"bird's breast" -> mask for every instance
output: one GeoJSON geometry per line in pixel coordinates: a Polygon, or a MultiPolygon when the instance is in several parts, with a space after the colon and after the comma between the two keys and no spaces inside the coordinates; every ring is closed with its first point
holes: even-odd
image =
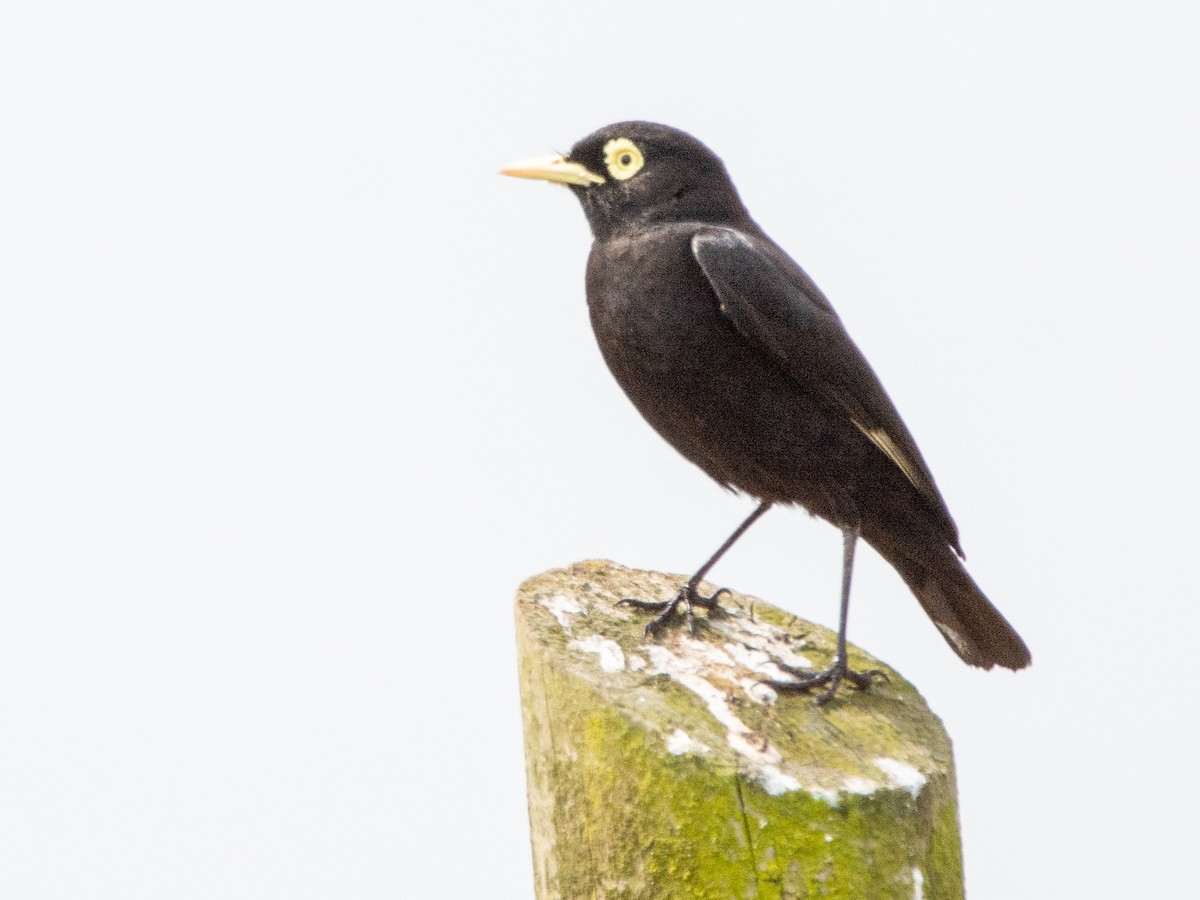
{"type": "Polygon", "coordinates": [[[801,390],[776,362],[737,333],[691,251],[692,228],[667,227],[595,243],[589,260],[587,282],[589,312],[599,346],[610,371],[644,417],[668,442],[721,483],[735,486],[760,497],[792,497],[790,482],[811,451],[825,442],[810,430],[823,428],[824,417],[810,413],[821,400],[801,390]]]}
{"type": "Polygon", "coordinates": [[[690,250],[690,231],[665,228],[595,243],[589,260],[587,284],[588,309],[600,348],[610,367],[650,372],[682,374],[699,368],[697,355],[731,332],[729,323],[723,319],[716,297],[690,250]]]}

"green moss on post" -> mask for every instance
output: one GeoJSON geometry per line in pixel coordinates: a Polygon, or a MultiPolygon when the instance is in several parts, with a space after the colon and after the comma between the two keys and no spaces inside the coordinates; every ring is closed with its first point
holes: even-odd
{"type": "Polygon", "coordinates": [[[891,679],[863,694],[847,686],[825,708],[798,694],[778,699],[758,679],[787,677],[776,665],[825,666],[833,653],[833,633],[741,594],[721,598],[731,615],[698,620],[695,635],[680,627],[649,643],[642,636],[643,615],[615,605],[621,597],[669,598],[684,578],[626,569],[608,562],[585,562],[533,578],[519,589],[516,614],[535,878],[539,900],[591,900],[595,898],[733,900],[822,898],[950,900],[964,896],[950,739],[914,688],[884,664],[851,647],[852,666],[884,669],[891,679]]]}

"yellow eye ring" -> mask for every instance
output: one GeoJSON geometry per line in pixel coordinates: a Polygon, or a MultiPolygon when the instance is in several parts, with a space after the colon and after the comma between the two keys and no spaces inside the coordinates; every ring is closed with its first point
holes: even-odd
{"type": "Polygon", "coordinates": [[[616,180],[627,180],[637,173],[644,166],[644,157],[639,148],[630,140],[626,138],[616,138],[606,143],[604,147],[604,162],[610,176],[616,180]]]}

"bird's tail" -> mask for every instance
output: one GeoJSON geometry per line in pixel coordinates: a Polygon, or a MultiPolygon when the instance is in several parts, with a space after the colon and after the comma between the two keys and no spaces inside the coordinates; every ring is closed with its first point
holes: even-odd
{"type": "Polygon", "coordinates": [[[949,546],[939,546],[935,551],[923,554],[919,560],[880,548],[882,553],[899,573],[952,648],[968,664],[987,669],[997,665],[1016,670],[1030,665],[1031,655],[1024,641],[981,591],[949,546]]]}

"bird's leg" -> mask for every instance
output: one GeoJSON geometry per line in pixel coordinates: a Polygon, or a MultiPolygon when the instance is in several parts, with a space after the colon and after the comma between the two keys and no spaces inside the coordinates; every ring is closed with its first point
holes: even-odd
{"type": "Polygon", "coordinates": [[[669,622],[681,603],[685,608],[685,617],[690,631],[694,626],[693,606],[711,610],[719,610],[718,599],[723,593],[729,593],[728,589],[720,589],[708,598],[698,593],[698,586],[708,572],[741,536],[771,507],[772,503],[763,501],[738,527],[733,533],[705,563],[679,590],[675,597],[668,601],[651,601],[629,598],[618,601],[618,605],[625,605],[658,613],[645,627],[647,636],[654,636],[669,622]]]}
{"type": "Polygon", "coordinates": [[[859,533],[859,526],[842,528],[844,542],[842,587],[839,624],[835,657],[830,667],[824,670],[813,672],[797,669],[781,663],[782,668],[798,677],[795,681],[768,680],[761,682],[781,693],[806,693],[818,687],[826,687],[817,698],[817,703],[823,705],[831,700],[842,682],[846,680],[860,690],[866,690],[875,678],[886,680],[886,673],[878,669],[861,672],[852,671],[847,664],[847,626],[851,578],[855,548],[859,533]]]}

